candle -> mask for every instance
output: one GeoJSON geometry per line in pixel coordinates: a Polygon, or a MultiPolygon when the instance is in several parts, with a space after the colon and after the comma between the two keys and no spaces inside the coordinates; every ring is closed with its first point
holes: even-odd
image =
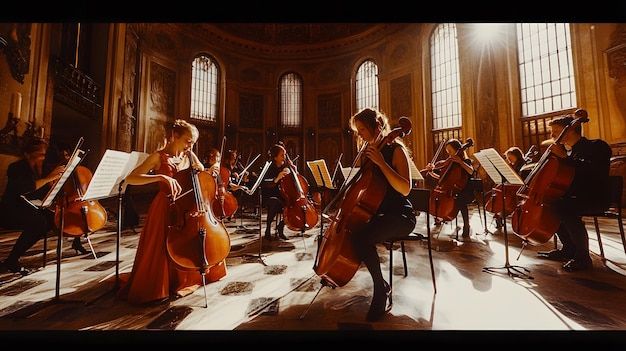
{"type": "Polygon", "coordinates": [[[44,127],[41,127],[41,136],[40,136],[43,140],[44,136],[44,127]]]}
{"type": "Polygon", "coordinates": [[[20,119],[21,107],[22,98],[21,93],[13,93],[11,98],[10,113],[12,113],[13,117],[19,119],[20,119]]]}

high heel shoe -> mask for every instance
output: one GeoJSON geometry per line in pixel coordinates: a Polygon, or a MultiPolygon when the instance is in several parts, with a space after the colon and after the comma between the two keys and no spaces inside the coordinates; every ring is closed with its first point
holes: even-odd
{"type": "Polygon", "coordinates": [[[88,252],[82,245],[80,241],[81,240],[74,240],[72,244],[71,248],[75,250],[77,256],[78,254],[79,251],[82,255],[89,253],[88,252]]]}
{"type": "Polygon", "coordinates": [[[366,319],[368,321],[375,321],[379,320],[383,317],[385,313],[389,312],[392,308],[392,303],[391,296],[392,290],[388,283],[384,280],[384,294],[377,294],[375,288],[374,296],[367,314],[366,319]]]}
{"type": "Polygon", "coordinates": [[[279,238],[283,240],[289,240],[289,238],[284,235],[284,228],[285,224],[284,221],[281,221],[277,226],[278,238],[279,238]]]}

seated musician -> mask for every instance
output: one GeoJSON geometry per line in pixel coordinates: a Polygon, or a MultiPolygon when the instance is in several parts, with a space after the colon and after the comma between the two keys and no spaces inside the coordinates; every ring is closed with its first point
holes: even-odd
{"type": "MultiPolygon", "coordinates": [[[[610,160],[612,153],[611,147],[604,141],[600,139],[588,139],[582,135],[582,126],[578,124],[573,128],[569,128],[561,137],[559,143],[553,143],[548,150],[565,164],[574,168],[574,176],[568,188],[563,195],[554,205],[560,224],[556,233],[563,246],[559,249],[547,252],[538,252],[538,257],[565,262],[563,268],[567,271],[576,271],[592,268],[592,260],[589,254],[588,233],[582,219],[582,215],[589,212],[602,211],[609,205],[609,178],[610,160]]],[[[552,120],[549,124],[551,128],[551,137],[556,141],[566,127],[575,119],[570,114],[552,120]]],[[[574,115],[579,118],[587,119],[587,111],[578,109],[574,115]]]]}
{"type": "Polygon", "coordinates": [[[226,168],[228,177],[222,177],[228,179],[222,179],[227,185],[227,190],[233,194],[239,204],[241,204],[246,190],[248,189],[247,186],[238,183],[239,179],[239,174],[235,170],[238,157],[238,154],[236,150],[228,150],[225,154],[221,161],[222,168],[226,168]]]}
{"type": "MultiPolygon", "coordinates": [[[[198,271],[178,269],[169,258],[167,244],[168,222],[171,199],[180,195],[183,189],[175,177],[177,173],[192,167],[204,171],[204,167],[194,152],[189,152],[200,136],[196,126],[184,120],[177,119],[164,146],[153,152],[124,179],[128,185],[142,185],[155,183],[159,184],[159,191],[150,204],[140,236],[131,272],[120,275],[122,285],[117,297],[135,304],[156,303],[166,301],[171,297],[180,297],[189,295],[201,286],[204,281],[198,271]]],[[[206,282],[214,282],[226,276],[226,266],[223,262],[208,269],[206,282]]]]}
{"type": "Polygon", "coordinates": [[[271,224],[283,210],[286,200],[282,195],[278,185],[281,180],[291,172],[286,160],[286,150],[281,144],[275,144],[269,150],[268,155],[272,162],[267,170],[262,182],[262,201],[267,210],[267,215],[265,235],[265,239],[269,241],[277,240],[279,238],[283,240],[289,240],[284,234],[284,220],[280,221],[277,226],[277,238],[271,236],[271,224]]]}
{"type": "MultiPolygon", "coordinates": [[[[513,146],[509,148],[504,152],[504,158],[506,161],[517,174],[521,176],[521,171],[522,167],[526,164],[526,161],[523,154],[521,149],[517,146],[513,146]]],[[[493,216],[496,222],[496,229],[500,229],[503,225],[504,219],[502,219],[500,213],[495,213],[493,216]]]]}
{"type": "MultiPolygon", "coordinates": [[[[461,142],[457,139],[452,138],[446,142],[445,149],[448,154],[448,158],[438,161],[433,164],[429,162],[426,166],[427,171],[438,170],[445,170],[453,163],[457,164],[466,172],[471,176],[474,172],[471,160],[467,155],[465,151],[458,153],[462,146],[461,142]]],[[[472,202],[474,198],[474,193],[470,182],[467,182],[465,186],[459,191],[458,195],[454,200],[455,205],[462,214],[463,224],[462,237],[467,240],[470,236],[470,228],[468,204],[472,202]]],[[[440,183],[442,180],[440,177],[440,183]]]]}
{"type": "Polygon", "coordinates": [[[58,165],[49,172],[45,172],[44,163],[49,144],[43,139],[36,138],[26,142],[22,148],[23,158],[10,164],[7,170],[8,182],[0,203],[2,213],[0,225],[5,228],[22,230],[9,255],[0,265],[0,271],[5,272],[19,273],[23,275],[29,274],[28,270],[19,264],[19,259],[38,241],[55,228],[54,219],[54,212],[44,209],[38,209],[32,206],[22,198],[22,194],[30,200],[36,199],[42,200],[50,190],[52,184],[59,179],[64,169],[64,165],[58,165]]]}

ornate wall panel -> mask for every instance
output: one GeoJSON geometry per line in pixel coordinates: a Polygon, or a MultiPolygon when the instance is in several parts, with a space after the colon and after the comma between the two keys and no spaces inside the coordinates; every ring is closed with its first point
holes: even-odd
{"type": "Polygon", "coordinates": [[[411,86],[410,75],[407,74],[398,78],[391,80],[391,110],[392,114],[390,117],[394,120],[396,120],[403,116],[411,117],[412,113],[411,86]]]}
{"type": "Polygon", "coordinates": [[[250,166],[249,170],[258,173],[268,158],[266,150],[263,150],[262,143],[258,141],[261,140],[260,136],[258,134],[248,133],[240,133],[240,141],[238,150],[241,157],[241,163],[246,166],[258,155],[260,155],[256,161],[250,166]]]}
{"type": "Polygon", "coordinates": [[[263,115],[264,111],[263,96],[254,94],[240,93],[239,96],[239,118],[240,128],[252,128],[263,129],[263,115]]]}
{"type": "Polygon", "coordinates": [[[333,94],[326,94],[318,96],[318,129],[324,129],[341,128],[342,124],[341,107],[341,93],[335,93],[333,94]]]}
{"type": "Polygon", "coordinates": [[[173,71],[155,62],[152,62],[150,72],[150,97],[152,110],[170,117],[174,117],[175,112],[176,72],[173,71]]]}

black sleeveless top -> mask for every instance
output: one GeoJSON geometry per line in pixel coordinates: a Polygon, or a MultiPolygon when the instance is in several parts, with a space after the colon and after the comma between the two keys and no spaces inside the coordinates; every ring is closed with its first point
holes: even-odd
{"type": "MultiPolygon", "coordinates": [[[[377,214],[382,214],[397,213],[405,215],[408,218],[414,218],[415,216],[412,204],[407,197],[398,192],[389,184],[387,191],[377,211],[377,214]]],[[[391,165],[392,163],[393,153],[396,147],[400,147],[400,144],[394,143],[390,145],[385,145],[380,150],[386,162],[391,165]]]]}

